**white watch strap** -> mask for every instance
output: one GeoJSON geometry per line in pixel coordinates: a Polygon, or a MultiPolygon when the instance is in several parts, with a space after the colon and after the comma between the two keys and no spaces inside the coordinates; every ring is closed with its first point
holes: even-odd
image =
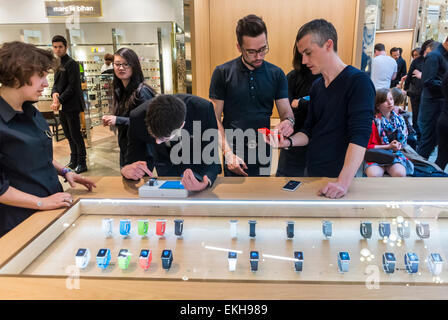
{"type": "Polygon", "coordinates": [[[86,255],[83,257],[76,257],[75,260],[76,266],[81,269],[84,269],[88,264],[90,260],[90,253],[89,249],[86,249],[86,255]]]}
{"type": "Polygon", "coordinates": [[[229,265],[229,271],[233,271],[232,272],[236,270],[237,259],[228,259],[229,265]]]}
{"type": "Polygon", "coordinates": [[[431,256],[428,256],[428,268],[430,272],[434,275],[438,275],[442,273],[443,269],[443,263],[434,263],[431,258],[431,256]]]}
{"type": "Polygon", "coordinates": [[[230,237],[233,238],[237,238],[237,220],[230,220],[230,237]]]}

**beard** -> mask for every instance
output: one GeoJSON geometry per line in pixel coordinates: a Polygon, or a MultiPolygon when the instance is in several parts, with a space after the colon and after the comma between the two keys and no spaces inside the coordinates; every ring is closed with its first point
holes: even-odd
{"type": "Polygon", "coordinates": [[[261,67],[262,63],[260,66],[256,66],[249,62],[248,62],[244,56],[244,53],[242,56],[243,61],[248,65],[255,69],[261,67]]]}

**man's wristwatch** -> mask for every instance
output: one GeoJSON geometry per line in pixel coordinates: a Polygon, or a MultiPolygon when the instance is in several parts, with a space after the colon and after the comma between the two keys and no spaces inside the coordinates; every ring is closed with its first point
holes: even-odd
{"type": "Polygon", "coordinates": [[[81,248],[77,251],[75,258],[75,261],[76,265],[79,269],[83,269],[88,265],[90,258],[90,253],[89,249],[81,248]]]}
{"type": "Polygon", "coordinates": [[[128,249],[122,249],[119,251],[118,258],[118,265],[120,269],[125,270],[129,267],[130,262],[131,258],[131,254],[128,249]]]}
{"type": "Polygon", "coordinates": [[[236,270],[237,258],[237,252],[230,252],[228,253],[228,257],[229,271],[231,271],[232,272],[236,270]]]}
{"type": "Polygon", "coordinates": [[[259,254],[259,252],[257,251],[251,251],[250,254],[250,259],[251,271],[254,272],[258,270],[259,254]]]}
{"type": "Polygon", "coordinates": [[[350,256],[348,252],[338,252],[338,269],[340,273],[344,273],[349,271],[350,256]]]}
{"type": "Polygon", "coordinates": [[[420,222],[416,224],[416,232],[419,238],[424,239],[426,239],[430,237],[430,227],[428,223],[424,223],[420,222]]]}
{"type": "Polygon", "coordinates": [[[386,238],[390,237],[391,231],[391,226],[389,222],[380,222],[379,225],[379,234],[381,238],[386,238]]]}
{"type": "Polygon", "coordinates": [[[419,259],[417,254],[408,252],[410,253],[406,253],[405,258],[404,257],[406,270],[409,273],[417,273],[418,271],[419,263],[419,259]]]}
{"type": "Polygon", "coordinates": [[[294,128],[295,123],[295,119],[291,117],[287,117],[289,118],[286,118],[286,120],[289,120],[294,128]]]}
{"type": "Polygon", "coordinates": [[[289,146],[284,148],[286,150],[288,150],[293,147],[293,142],[291,138],[290,137],[286,137],[287,141],[288,140],[290,144],[289,146]]]}
{"type": "Polygon", "coordinates": [[[152,251],[148,249],[143,249],[140,251],[139,260],[139,265],[145,270],[147,270],[150,266],[152,259],[152,251]]]}
{"type": "Polygon", "coordinates": [[[102,269],[106,269],[108,266],[110,262],[111,258],[111,253],[109,249],[105,249],[105,248],[99,250],[97,256],[96,255],[97,266],[102,269]]]}
{"type": "Polygon", "coordinates": [[[372,223],[367,221],[363,221],[365,222],[361,222],[360,227],[360,232],[363,238],[368,239],[370,239],[372,235],[372,223]]]}
{"type": "Polygon", "coordinates": [[[66,180],[63,182],[67,182],[66,175],[69,172],[73,172],[70,168],[66,167],[63,167],[61,171],[61,176],[66,180]]]}
{"type": "Polygon", "coordinates": [[[294,221],[287,221],[286,231],[287,237],[288,239],[292,239],[294,236],[294,221]]]}
{"type": "Polygon", "coordinates": [[[396,258],[394,254],[390,252],[385,252],[382,257],[382,263],[384,272],[390,274],[390,273],[394,273],[395,269],[396,262],[396,258]]]}
{"type": "Polygon", "coordinates": [[[302,271],[303,267],[303,252],[299,251],[295,251],[294,254],[294,263],[295,271],[300,272],[302,271]]]}
{"type": "Polygon", "coordinates": [[[443,260],[440,254],[438,253],[430,253],[427,259],[428,267],[429,271],[434,275],[439,275],[443,270],[443,260]]]}
{"type": "Polygon", "coordinates": [[[327,239],[331,238],[332,234],[332,222],[330,221],[325,220],[323,221],[322,222],[322,231],[326,239],[327,239]]]}
{"type": "Polygon", "coordinates": [[[171,250],[165,249],[167,250],[163,250],[161,258],[162,260],[162,265],[163,269],[167,270],[170,269],[173,259],[173,255],[171,250]]]}

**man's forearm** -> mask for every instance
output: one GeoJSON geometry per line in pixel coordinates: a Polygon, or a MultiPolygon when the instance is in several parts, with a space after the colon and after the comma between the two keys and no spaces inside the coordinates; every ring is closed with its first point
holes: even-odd
{"type": "Polygon", "coordinates": [[[351,184],[353,179],[363,160],[365,155],[366,148],[360,146],[352,143],[350,143],[348,147],[344,162],[344,165],[338,177],[338,181],[348,188],[351,184]]]}

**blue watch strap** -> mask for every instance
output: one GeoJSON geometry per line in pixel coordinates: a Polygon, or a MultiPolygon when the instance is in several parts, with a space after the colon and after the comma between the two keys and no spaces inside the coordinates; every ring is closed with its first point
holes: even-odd
{"type": "Polygon", "coordinates": [[[369,222],[362,222],[360,225],[360,232],[362,236],[366,239],[370,239],[372,235],[372,224],[369,222]]]}
{"type": "Polygon", "coordinates": [[[406,271],[409,273],[416,273],[418,272],[419,262],[417,261],[410,261],[408,258],[408,254],[406,254],[405,257],[405,261],[406,271]]]}
{"type": "Polygon", "coordinates": [[[383,254],[382,261],[384,273],[385,272],[389,274],[390,273],[394,273],[395,269],[395,261],[388,261],[386,258],[386,254],[387,253],[383,254]]]}
{"type": "Polygon", "coordinates": [[[322,231],[324,235],[327,239],[331,237],[332,235],[332,222],[330,221],[323,221],[322,224],[322,231]]]}
{"type": "Polygon", "coordinates": [[[162,265],[164,269],[169,269],[171,266],[173,260],[172,256],[171,258],[162,258],[162,265]]]}
{"type": "Polygon", "coordinates": [[[258,269],[258,261],[256,260],[251,260],[250,263],[251,267],[251,271],[257,271],[258,269]]]}
{"type": "Polygon", "coordinates": [[[381,222],[379,225],[379,231],[380,237],[384,238],[385,237],[389,237],[391,233],[391,228],[390,223],[386,222],[381,222]]]}
{"type": "Polygon", "coordinates": [[[292,221],[288,221],[287,224],[286,230],[287,234],[287,238],[291,239],[292,238],[294,237],[294,222],[292,221]]]}

